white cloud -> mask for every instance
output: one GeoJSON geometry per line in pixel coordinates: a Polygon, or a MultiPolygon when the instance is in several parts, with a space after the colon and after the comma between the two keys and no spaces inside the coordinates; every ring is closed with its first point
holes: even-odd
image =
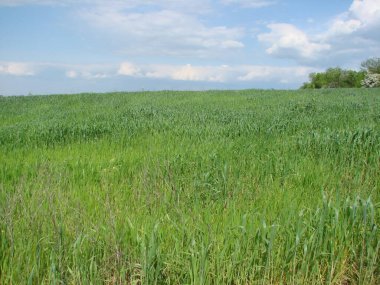
{"type": "Polygon", "coordinates": [[[61,71],[62,75],[71,79],[98,80],[120,76],[125,76],[143,79],[163,79],[177,81],[212,82],[226,83],[241,82],[257,82],[261,81],[270,82],[270,81],[295,83],[302,82],[306,79],[309,73],[316,70],[309,67],[286,67],[266,66],[244,65],[198,65],[186,64],[182,65],[178,64],[137,64],[130,62],[123,62],[119,65],[107,64],[88,64],[82,65],[78,64],[74,65],[70,64],[50,63],[0,63],[0,74],[5,74],[17,76],[24,75],[35,75],[37,70],[41,72],[61,71]]]}
{"type": "MultiPolygon", "coordinates": [[[[47,1],[39,0],[0,0],[0,5],[3,6],[12,6],[31,5],[45,5],[55,3],[52,1],[45,0],[47,1]]],[[[58,1],[54,1],[57,3],[58,3],[58,1]]]]}
{"type": "Polygon", "coordinates": [[[328,32],[323,36],[334,37],[340,35],[347,35],[352,33],[359,29],[362,25],[362,22],[356,19],[352,19],[346,20],[336,19],[328,30],[328,32]]]}
{"type": "Polygon", "coordinates": [[[351,35],[359,37],[371,38],[376,41],[380,43],[380,0],[354,0],[350,7],[348,11],[338,16],[331,22],[330,27],[325,34],[322,34],[322,37],[333,40],[337,37],[343,37],[347,35],[351,35]]]}
{"type": "Polygon", "coordinates": [[[29,63],[15,62],[11,62],[7,63],[0,63],[0,74],[4,74],[18,76],[30,76],[35,75],[36,71],[34,67],[30,64],[29,63]]]}
{"type": "Polygon", "coordinates": [[[265,66],[246,66],[247,72],[243,75],[239,77],[238,76],[238,80],[243,81],[277,81],[283,83],[288,83],[301,82],[305,80],[311,72],[317,71],[315,68],[301,66],[287,67],[265,66]]]}
{"type": "Polygon", "coordinates": [[[224,82],[228,80],[231,75],[231,70],[226,69],[226,66],[194,66],[190,64],[182,65],[155,64],[145,65],[136,65],[129,62],[121,63],[118,74],[121,75],[148,78],[163,79],[167,79],[183,81],[194,81],[217,82],[224,82]]]}
{"type": "Polygon", "coordinates": [[[37,5],[60,6],[72,7],[87,6],[87,8],[96,6],[97,7],[102,7],[106,9],[131,9],[137,7],[148,6],[152,6],[161,8],[165,9],[180,10],[188,12],[202,13],[210,10],[210,0],[194,0],[190,1],[186,0],[0,0],[0,6],[26,6],[37,5]]]}
{"type": "Polygon", "coordinates": [[[24,90],[22,91],[1,91],[5,94],[27,93],[28,91],[43,93],[80,92],[88,90],[89,86],[102,86],[102,91],[130,88],[132,90],[144,88],[150,89],[173,88],[177,89],[188,88],[218,88],[222,86],[250,87],[255,86],[269,86],[293,88],[306,81],[309,73],[317,70],[309,67],[297,66],[290,67],[243,65],[227,65],[223,64],[217,65],[197,64],[141,64],[129,62],[123,62],[119,64],[75,64],[45,63],[19,63],[15,66],[8,63],[0,63],[0,81],[12,82],[11,80],[21,80],[15,75],[30,74],[24,70],[37,70],[36,75],[40,74],[49,75],[46,85],[53,84],[56,89],[37,89],[40,87],[14,86],[9,90],[24,90]],[[13,73],[15,79],[11,79],[1,75],[13,73]],[[29,69],[14,68],[26,65],[29,69]]]}
{"type": "Polygon", "coordinates": [[[262,42],[269,43],[270,47],[266,49],[267,53],[274,56],[286,58],[299,58],[310,59],[330,49],[330,45],[325,43],[319,43],[312,40],[310,38],[307,34],[299,29],[293,25],[284,23],[280,23],[276,24],[269,24],[268,27],[271,31],[271,32],[258,35],[258,40],[262,42]]]}
{"type": "Polygon", "coordinates": [[[207,20],[203,16],[208,17],[210,12],[216,7],[212,5],[212,0],[80,0],[0,0],[0,5],[16,6],[21,5],[54,5],[71,7],[80,25],[89,26],[97,38],[101,36],[105,41],[109,41],[114,52],[131,55],[158,56],[199,57],[203,58],[211,56],[215,57],[226,57],[226,52],[231,51],[231,53],[244,47],[242,40],[244,33],[244,28],[238,27],[229,27],[221,25],[214,25],[206,24],[207,20]]]}
{"type": "Polygon", "coordinates": [[[140,71],[138,67],[133,64],[128,62],[125,62],[121,64],[119,70],[118,69],[118,74],[122,75],[131,76],[138,76],[140,73],[140,71]]]}
{"type": "Polygon", "coordinates": [[[45,64],[45,69],[50,69],[63,70],[66,76],[67,77],[73,79],[102,79],[112,77],[117,74],[116,70],[117,66],[109,64],[92,64],[82,65],[78,64],[74,65],[66,64],[45,64]]]}
{"type": "Polygon", "coordinates": [[[354,0],[349,10],[350,15],[349,16],[355,17],[360,20],[364,23],[366,24],[370,24],[374,22],[379,22],[380,20],[380,1],[378,0],[354,0]]]}
{"type": "Polygon", "coordinates": [[[333,61],[341,60],[342,63],[352,62],[351,65],[358,66],[360,62],[367,58],[380,55],[380,0],[354,0],[349,8],[346,12],[336,16],[332,20],[329,24],[327,31],[323,32],[318,35],[319,39],[324,42],[328,42],[332,47],[331,52],[325,56],[326,60],[333,61]]]}
{"type": "Polygon", "coordinates": [[[316,69],[302,66],[288,67],[265,66],[243,65],[218,65],[214,66],[208,65],[193,65],[189,64],[183,65],[136,65],[128,62],[120,64],[119,74],[122,75],[132,76],[142,78],[169,79],[179,81],[192,81],[215,82],[255,82],[264,81],[268,82],[272,81],[285,83],[297,83],[305,81],[307,78],[309,73],[316,71],[316,69]],[[126,73],[120,72],[125,69],[126,73]]]}
{"type": "Polygon", "coordinates": [[[69,78],[76,78],[78,77],[78,73],[74,70],[70,70],[66,72],[66,76],[69,78]]]}
{"type": "Polygon", "coordinates": [[[37,76],[45,72],[51,73],[52,72],[58,72],[63,74],[67,77],[73,79],[77,78],[90,79],[99,79],[111,77],[117,75],[117,71],[118,65],[106,64],[67,64],[57,63],[41,62],[37,63],[29,62],[0,62],[0,74],[6,75],[19,76],[37,76]]]}
{"type": "Polygon", "coordinates": [[[226,5],[235,5],[247,8],[259,8],[272,5],[276,3],[275,1],[259,0],[221,0],[222,3],[226,5]]]}
{"type": "Polygon", "coordinates": [[[99,73],[87,71],[80,71],[70,70],[65,73],[67,78],[75,79],[79,78],[86,79],[102,79],[110,77],[111,76],[106,73],[101,72],[99,73]]]}
{"type": "Polygon", "coordinates": [[[268,45],[266,50],[267,54],[277,57],[294,59],[299,62],[319,63],[331,65],[350,62],[357,62],[371,56],[377,56],[380,52],[380,0],[354,0],[347,11],[334,17],[329,23],[326,23],[327,29],[316,33],[306,32],[295,26],[287,23],[270,24],[268,27],[271,31],[267,33],[258,34],[259,41],[268,45]]]}
{"type": "Polygon", "coordinates": [[[229,50],[235,50],[245,46],[240,40],[244,34],[244,30],[240,28],[230,28],[223,26],[217,26],[209,27],[200,21],[197,16],[172,10],[163,10],[140,13],[134,12],[125,12],[125,10],[97,8],[89,10],[83,10],[80,15],[88,24],[94,27],[99,31],[104,33],[105,36],[109,36],[122,47],[121,51],[127,54],[140,54],[180,56],[194,56],[201,57],[222,55],[225,56],[225,52],[229,50]]]}
{"type": "Polygon", "coordinates": [[[193,66],[189,64],[181,66],[155,66],[155,71],[147,73],[147,77],[164,78],[168,78],[173,80],[190,81],[195,81],[218,82],[225,82],[228,78],[228,70],[221,66],[193,66]]]}

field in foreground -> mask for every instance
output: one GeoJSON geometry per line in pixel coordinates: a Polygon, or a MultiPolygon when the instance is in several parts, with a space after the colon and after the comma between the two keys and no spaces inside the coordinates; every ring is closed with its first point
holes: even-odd
{"type": "Polygon", "coordinates": [[[58,96],[0,97],[0,284],[322,284],[380,284],[379,236],[380,196],[380,90],[345,90],[273,91],[248,90],[243,91],[171,92],[89,94],[58,96]]]}

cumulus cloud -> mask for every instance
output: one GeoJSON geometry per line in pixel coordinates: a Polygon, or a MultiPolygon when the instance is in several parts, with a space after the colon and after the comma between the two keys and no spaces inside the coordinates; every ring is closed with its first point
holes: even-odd
{"type": "MultiPolygon", "coordinates": [[[[133,85],[133,82],[139,82],[136,86],[142,84],[147,88],[158,88],[152,83],[162,79],[162,82],[170,82],[168,86],[179,86],[200,86],[221,86],[218,84],[230,84],[234,86],[252,86],[266,84],[273,86],[291,87],[298,86],[307,79],[309,73],[317,71],[317,69],[305,66],[280,67],[276,66],[246,65],[238,64],[234,65],[218,64],[220,65],[194,64],[141,64],[128,61],[117,64],[83,64],[37,63],[0,63],[0,79],[4,79],[3,75],[18,77],[22,75],[54,74],[55,82],[69,82],[64,80],[65,76],[74,85],[60,86],[63,88],[70,86],[80,86],[77,84],[83,84],[83,90],[86,90],[87,82],[96,83],[99,87],[100,85],[109,86],[116,82],[128,82],[133,85]]],[[[62,92],[58,90],[53,92],[62,92]]],[[[10,80],[7,76],[6,80],[10,80]]]]}
{"type": "Polygon", "coordinates": [[[69,78],[77,78],[78,76],[78,72],[77,72],[74,70],[69,70],[66,72],[66,76],[69,78]]]}
{"type": "Polygon", "coordinates": [[[326,30],[315,33],[308,32],[288,23],[277,23],[268,25],[270,33],[262,33],[258,35],[258,40],[267,45],[266,53],[275,57],[296,59],[299,62],[323,62],[331,64],[339,64],[339,61],[346,62],[355,57],[362,59],[369,56],[374,56],[380,53],[380,0],[354,0],[347,11],[334,17],[330,22],[324,24],[327,26],[326,30]],[[348,60],[347,55],[351,55],[348,60]]]}
{"type": "Polygon", "coordinates": [[[322,34],[322,36],[328,39],[333,39],[337,37],[343,37],[348,35],[360,37],[371,38],[376,41],[380,43],[380,37],[379,39],[380,31],[380,0],[354,0],[350,7],[348,11],[334,18],[331,23],[329,28],[325,34],[322,34]]]}
{"type": "Polygon", "coordinates": [[[380,22],[380,1],[378,0],[354,0],[349,10],[349,17],[351,16],[355,17],[359,19],[363,22],[367,24],[370,24],[374,22],[380,22]]]}
{"type": "Polygon", "coordinates": [[[221,0],[222,3],[226,5],[235,5],[240,6],[246,8],[258,8],[272,5],[276,3],[275,1],[259,0],[221,0]]]}
{"type": "Polygon", "coordinates": [[[325,57],[332,61],[340,58],[345,62],[358,58],[357,61],[361,61],[366,58],[373,56],[378,56],[380,53],[380,0],[354,0],[347,11],[333,18],[329,24],[327,31],[323,32],[318,35],[319,39],[324,42],[328,42],[332,47],[332,51],[325,57]]]}
{"type": "Polygon", "coordinates": [[[231,70],[226,69],[224,66],[195,66],[188,64],[184,65],[158,65],[150,66],[150,70],[146,71],[146,77],[151,78],[162,78],[175,80],[186,81],[194,81],[217,82],[225,82],[231,79],[231,70]]]}
{"type": "MultiPolygon", "coordinates": [[[[97,36],[101,35],[104,39],[110,42],[110,46],[118,53],[133,55],[175,56],[184,57],[194,56],[199,57],[225,57],[227,51],[235,51],[243,48],[244,27],[229,27],[221,25],[208,25],[203,17],[215,8],[211,0],[116,0],[0,0],[0,5],[14,6],[25,5],[56,5],[70,7],[81,25],[90,26],[97,36]]],[[[253,2],[262,3],[267,1],[249,1],[245,0],[243,4],[252,6],[253,2]]]]}
{"type": "Polygon", "coordinates": [[[133,64],[129,62],[123,62],[120,66],[119,71],[118,69],[118,74],[122,75],[131,76],[138,76],[140,73],[140,69],[136,66],[133,64]]]}
{"type": "Polygon", "coordinates": [[[220,55],[229,50],[235,50],[245,46],[240,40],[244,34],[244,30],[240,28],[229,28],[225,26],[207,26],[199,20],[197,16],[172,10],[162,10],[146,12],[133,12],[127,13],[123,10],[113,9],[95,8],[97,9],[83,10],[80,15],[88,24],[93,26],[106,35],[112,36],[114,40],[118,41],[122,47],[122,52],[130,54],[145,54],[179,56],[197,56],[202,57],[220,55]]]}
{"type": "Polygon", "coordinates": [[[18,76],[30,76],[35,75],[36,71],[35,67],[28,63],[16,62],[10,62],[8,63],[0,63],[0,74],[4,74],[18,76]]]}
{"type": "Polygon", "coordinates": [[[218,82],[224,82],[231,78],[231,70],[226,69],[226,66],[194,66],[190,64],[182,65],[157,64],[143,65],[136,65],[129,62],[125,62],[120,65],[118,73],[120,75],[139,77],[147,78],[162,79],[167,79],[185,81],[195,81],[218,82]]]}
{"type": "Polygon", "coordinates": [[[177,80],[199,81],[222,82],[226,80],[225,68],[217,66],[217,67],[207,67],[202,66],[198,67],[195,67],[189,64],[181,67],[176,70],[172,73],[172,79],[177,80]]]}
{"type": "Polygon", "coordinates": [[[40,0],[0,0],[0,5],[3,6],[13,6],[30,5],[45,5],[58,4],[58,1],[40,0]]]}
{"type": "Polygon", "coordinates": [[[186,0],[175,0],[177,1],[169,0],[0,0],[0,6],[25,6],[38,5],[59,6],[74,7],[87,6],[86,8],[97,6],[98,7],[102,7],[106,9],[132,9],[138,7],[146,6],[150,6],[157,7],[165,9],[178,10],[189,12],[193,12],[200,13],[210,10],[210,0],[194,0],[190,1],[186,0]]]}
{"type": "Polygon", "coordinates": [[[328,44],[315,42],[304,32],[293,25],[284,23],[277,24],[273,24],[267,25],[271,32],[258,35],[258,40],[262,42],[269,43],[270,47],[266,49],[267,53],[278,57],[291,58],[305,58],[307,59],[312,58],[321,53],[330,49],[330,45],[328,44]]]}
{"type": "Polygon", "coordinates": [[[44,73],[51,73],[62,74],[67,77],[73,79],[77,78],[92,79],[99,79],[111,77],[117,75],[117,71],[118,65],[108,64],[68,64],[45,62],[0,62],[0,75],[25,76],[37,76],[44,73]]]}
{"type": "Polygon", "coordinates": [[[115,76],[117,74],[116,70],[117,66],[109,64],[92,64],[82,65],[78,64],[74,65],[66,64],[48,64],[50,65],[45,65],[45,69],[51,69],[64,71],[66,77],[73,79],[103,79],[115,76]]]}
{"type": "Polygon", "coordinates": [[[110,77],[110,75],[106,73],[102,72],[81,71],[79,71],[73,70],[69,70],[65,73],[67,78],[76,79],[78,78],[83,79],[102,79],[110,77]]]}
{"type": "Polygon", "coordinates": [[[264,66],[263,66],[246,66],[247,72],[241,76],[238,77],[238,80],[243,81],[257,81],[268,80],[266,81],[273,80],[278,81],[282,83],[286,83],[299,82],[306,79],[309,74],[317,70],[314,68],[301,66],[289,67],[264,66]]]}

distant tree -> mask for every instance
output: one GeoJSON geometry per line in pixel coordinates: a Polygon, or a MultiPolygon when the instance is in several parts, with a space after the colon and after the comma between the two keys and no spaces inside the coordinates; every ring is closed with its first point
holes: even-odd
{"type": "Polygon", "coordinates": [[[376,74],[380,74],[380,58],[371,58],[361,63],[362,70],[366,71],[369,73],[376,74]]]}
{"type": "Polygon", "coordinates": [[[337,67],[335,68],[330,68],[326,70],[325,75],[326,80],[325,78],[326,83],[325,86],[329,88],[336,88],[340,87],[340,81],[343,71],[341,68],[337,67]]]}
{"type": "Polygon", "coordinates": [[[362,71],[344,70],[338,67],[333,68],[328,68],[325,72],[315,73],[310,73],[309,78],[310,82],[304,83],[301,88],[306,89],[333,88],[356,88],[361,87],[361,83],[365,76],[366,72],[362,71]]]}
{"type": "Polygon", "coordinates": [[[380,58],[371,58],[361,63],[362,70],[366,71],[367,73],[365,77],[361,82],[361,86],[368,88],[380,87],[380,58]]]}
{"type": "Polygon", "coordinates": [[[364,71],[359,71],[347,70],[342,73],[340,80],[341,87],[348,88],[359,88],[361,87],[361,83],[365,77],[366,76],[366,72],[364,71]]]}

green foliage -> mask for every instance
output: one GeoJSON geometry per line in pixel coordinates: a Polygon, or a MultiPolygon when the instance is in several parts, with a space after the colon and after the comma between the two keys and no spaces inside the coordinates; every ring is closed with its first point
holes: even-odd
{"type": "Polygon", "coordinates": [[[353,89],[279,91],[247,90],[243,91],[157,92],[66,95],[58,96],[0,97],[0,284],[304,284],[380,284],[380,231],[380,98],[376,89],[353,89]]]}
{"type": "Polygon", "coordinates": [[[328,68],[325,72],[315,73],[311,73],[309,76],[310,82],[305,84],[300,88],[304,89],[308,89],[331,88],[357,88],[361,87],[361,81],[365,78],[366,72],[362,71],[344,70],[338,67],[334,68],[328,68]]]}
{"type": "Polygon", "coordinates": [[[361,63],[362,70],[358,72],[351,70],[344,70],[338,67],[328,69],[324,72],[316,73],[310,73],[309,78],[310,82],[305,82],[301,87],[301,89],[309,89],[332,88],[354,88],[365,87],[369,88],[374,87],[380,87],[380,58],[371,58],[361,63]]]}
{"type": "Polygon", "coordinates": [[[371,58],[361,63],[361,65],[362,69],[366,71],[367,73],[380,74],[380,58],[371,58]]]}

